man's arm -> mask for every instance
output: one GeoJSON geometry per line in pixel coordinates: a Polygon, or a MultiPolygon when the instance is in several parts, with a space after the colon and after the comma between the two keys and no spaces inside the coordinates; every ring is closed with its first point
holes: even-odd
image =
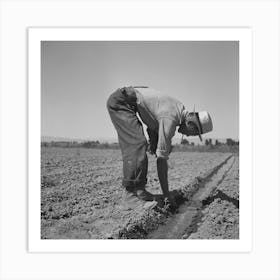
{"type": "Polygon", "coordinates": [[[172,119],[166,118],[161,118],[159,122],[159,132],[158,143],[156,152],[157,160],[157,167],[158,175],[162,191],[165,197],[167,197],[172,206],[175,206],[174,198],[170,195],[168,183],[168,165],[167,163],[168,157],[171,151],[171,140],[175,133],[176,128],[176,124],[172,119]]]}
{"type": "Polygon", "coordinates": [[[164,158],[157,158],[157,170],[160,183],[164,196],[168,197],[169,193],[168,180],[168,167],[167,160],[164,158]]]}
{"type": "Polygon", "coordinates": [[[164,196],[167,197],[170,203],[174,208],[176,205],[174,198],[171,195],[169,191],[168,180],[168,168],[167,159],[163,158],[157,158],[157,170],[160,183],[162,191],[164,196]]]}
{"type": "Polygon", "coordinates": [[[151,128],[147,128],[147,132],[149,137],[149,142],[148,140],[149,145],[148,148],[148,152],[151,154],[156,154],[157,145],[158,141],[158,132],[150,129],[151,128]]]}

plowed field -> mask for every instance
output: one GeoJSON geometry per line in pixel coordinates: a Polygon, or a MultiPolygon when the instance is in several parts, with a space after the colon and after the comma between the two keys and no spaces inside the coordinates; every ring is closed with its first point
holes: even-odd
{"type": "MultiPolygon", "coordinates": [[[[158,238],[149,234],[155,232],[171,220],[176,220],[176,214],[164,210],[154,209],[144,209],[136,205],[134,209],[123,209],[121,204],[123,192],[121,185],[122,173],[122,165],[121,154],[119,150],[112,150],[64,148],[57,148],[43,147],[41,151],[41,239],[93,239],[116,238],[158,238]]],[[[186,153],[173,152],[170,157],[170,161],[173,168],[168,170],[170,190],[179,190],[181,206],[178,211],[183,211],[186,204],[191,202],[196,193],[200,191],[202,184],[204,185],[220,172],[219,178],[214,179],[211,186],[202,196],[198,212],[187,226],[186,224],[180,236],[171,236],[163,238],[238,238],[238,209],[237,204],[239,197],[238,170],[238,157],[223,153],[186,153]]],[[[155,158],[149,155],[149,166],[147,190],[154,194],[161,194],[160,186],[158,181],[155,158]]]]}

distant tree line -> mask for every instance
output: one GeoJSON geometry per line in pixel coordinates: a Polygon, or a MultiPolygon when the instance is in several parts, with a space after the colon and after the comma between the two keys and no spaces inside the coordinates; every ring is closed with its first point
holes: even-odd
{"type": "Polygon", "coordinates": [[[239,146],[239,141],[234,141],[233,139],[229,138],[225,140],[227,141],[226,142],[228,146],[239,146]]]}
{"type": "Polygon", "coordinates": [[[193,142],[189,142],[188,140],[184,139],[182,139],[181,143],[173,146],[173,151],[190,151],[209,152],[231,152],[238,153],[239,151],[239,141],[236,141],[230,138],[227,138],[225,142],[220,142],[217,138],[213,144],[213,139],[209,138],[204,140],[206,141],[202,144],[195,145],[193,142]]]}
{"type": "Polygon", "coordinates": [[[194,146],[195,145],[194,142],[190,142],[186,139],[182,139],[181,144],[184,145],[189,145],[194,146]]]}
{"type": "MultiPolygon", "coordinates": [[[[205,144],[203,145],[210,146],[218,146],[222,145],[235,146],[239,146],[239,141],[236,141],[230,138],[227,138],[225,143],[220,142],[217,138],[215,141],[215,143],[214,145],[211,138],[205,140],[205,144]]],[[[189,142],[187,139],[183,139],[181,142],[181,145],[189,145],[194,146],[194,144],[193,142],[189,142]]]]}
{"type": "MultiPolygon", "coordinates": [[[[180,144],[173,145],[173,151],[189,151],[210,152],[239,152],[239,141],[236,141],[228,137],[225,142],[220,142],[217,138],[213,144],[213,139],[209,138],[202,144],[197,144],[196,146],[194,142],[190,142],[186,139],[182,139],[180,144]]],[[[98,141],[86,141],[82,142],[72,141],[61,141],[41,142],[41,147],[50,147],[73,148],[85,148],[108,149],[119,149],[119,143],[101,143],[97,140],[98,141]]]]}
{"type": "Polygon", "coordinates": [[[69,141],[57,141],[45,142],[41,142],[41,146],[44,147],[53,147],[72,148],[78,148],[76,147],[85,148],[89,148],[108,149],[119,149],[119,144],[117,143],[101,143],[97,140],[98,141],[87,141],[83,142],[69,141]]]}

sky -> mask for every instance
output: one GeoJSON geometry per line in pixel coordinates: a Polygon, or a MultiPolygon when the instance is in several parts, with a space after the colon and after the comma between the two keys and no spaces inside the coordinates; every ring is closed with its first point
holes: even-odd
{"type": "MultiPolygon", "coordinates": [[[[106,106],[106,102],[111,93],[122,86],[148,86],[174,97],[179,100],[185,105],[186,109],[192,111],[195,104],[196,111],[208,111],[212,117],[213,125],[213,131],[204,135],[208,138],[239,138],[239,46],[237,41],[136,41],[132,42],[128,41],[42,41],[41,46],[41,136],[100,140],[107,139],[117,139],[117,134],[111,122],[106,106]]],[[[179,138],[179,133],[174,136],[179,138]]]]}

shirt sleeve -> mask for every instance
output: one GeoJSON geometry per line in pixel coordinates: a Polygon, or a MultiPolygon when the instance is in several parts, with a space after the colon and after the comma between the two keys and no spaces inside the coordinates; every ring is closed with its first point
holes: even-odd
{"type": "Polygon", "coordinates": [[[164,117],[159,120],[159,124],[158,143],[156,153],[157,157],[159,158],[163,158],[167,159],[170,157],[168,157],[171,151],[171,142],[172,138],[175,134],[176,128],[176,123],[174,120],[164,117]]]}

